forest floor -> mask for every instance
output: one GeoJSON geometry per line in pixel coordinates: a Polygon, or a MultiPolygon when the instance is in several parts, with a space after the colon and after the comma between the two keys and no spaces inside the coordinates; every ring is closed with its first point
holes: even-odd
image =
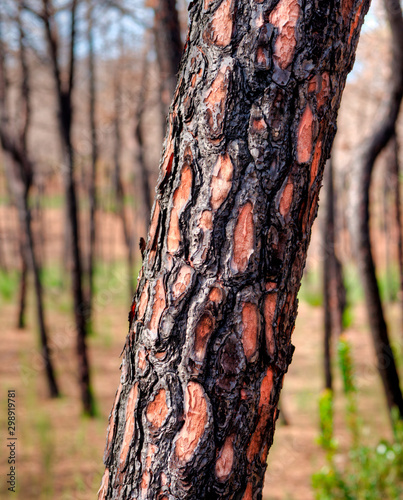
{"type": "MultiPolygon", "coordinates": [[[[1,427],[0,498],[33,500],[58,499],[90,500],[95,498],[103,471],[102,459],[108,418],[119,378],[119,357],[127,331],[127,286],[122,269],[118,265],[113,272],[104,272],[98,282],[98,294],[95,306],[97,312],[92,335],[89,340],[93,385],[98,407],[98,418],[90,419],[81,417],[77,380],[74,329],[70,314],[70,303],[62,281],[55,271],[45,275],[48,305],[47,320],[54,344],[54,361],[63,396],[56,400],[48,399],[42,368],[37,352],[38,339],[34,321],[33,296],[29,294],[28,309],[28,328],[22,331],[15,328],[17,311],[16,302],[17,288],[10,285],[7,300],[0,297],[0,314],[2,325],[2,341],[0,345],[0,423],[1,427]],[[17,413],[17,494],[7,494],[6,477],[8,471],[6,439],[7,392],[10,388],[16,391],[17,413]]],[[[318,436],[318,400],[323,384],[322,365],[322,309],[301,300],[298,319],[293,338],[296,348],[292,364],[286,377],[280,405],[290,424],[286,426],[279,419],[272,449],[269,455],[263,500],[312,500],[311,475],[325,464],[324,454],[314,439],[318,436]]],[[[351,327],[346,332],[353,346],[353,353],[356,366],[359,404],[363,425],[363,433],[370,443],[376,443],[381,437],[390,438],[390,428],[380,384],[375,368],[374,358],[363,306],[355,306],[351,327]]],[[[335,366],[336,378],[335,433],[341,447],[336,459],[342,464],[349,445],[349,437],[345,427],[340,377],[335,366]]],[[[389,320],[397,334],[399,313],[397,304],[388,307],[389,320]]]]}

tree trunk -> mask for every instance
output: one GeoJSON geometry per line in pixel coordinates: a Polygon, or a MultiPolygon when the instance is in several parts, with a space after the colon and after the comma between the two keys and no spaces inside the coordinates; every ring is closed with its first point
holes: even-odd
{"type": "MultiPolygon", "coordinates": [[[[21,271],[20,280],[19,299],[18,303],[19,303],[18,315],[17,326],[18,329],[24,329],[26,325],[26,319],[25,315],[26,311],[26,302],[27,280],[27,274],[28,268],[25,256],[24,245],[23,241],[21,240],[21,271]]],[[[22,233],[23,229],[20,227],[20,232],[22,233]]],[[[24,237],[21,233],[21,238],[24,237]]]]}
{"type": "Polygon", "coordinates": [[[0,16],[0,141],[3,149],[12,161],[4,161],[6,176],[17,207],[21,233],[25,233],[25,237],[19,241],[23,244],[23,258],[31,267],[34,277],[36,308],[40,338],[42,359],[44,364],[49,390],[51,397],[57,397],[59,393],[53,367],[52,360],[44,314],[43,294],[37,262],[34,240],[32,232],[31,217],[28,201],[29,191],[32,185],[33,172],[32,165],[27,152],[26,142],[30,120],[30,98],[29,77],[20,18],[18,17],[20,37],[20,61],[23,78],[23,88],[21,99],[27,102],[22,106],[26,111],[26,115],[23,119],[21,132],[16,140],[9,132],[8,97],[8,80],[7,76],[2,35],[2,20],[0,16]]]}
{"type": "Polygon", "coordinates": [[[74,83],[76,16],[77,0],[73,0],[70,9],[71,24],[70,29],[70,38],[69,71],[66,88],[62,83],[58,54],[59,49],[52,2],[48,0],[43,0],[44,8],[40,19],[44,22],[52,66],[56,92],[58,99],[58,114],[60,134],[63,149],[64,163],[63,167],[69,236],[72,259],[72,288],[74,304],[74,313],[77,336],[77,342],[76,347],[77,351],[79,372],[78,376],[84,412],[93,416],[95,411],[90,379],[90,374],[86,340],[87,328],[88,304],[84,297],[83,288],[83,279],[80,244],[77,200],[74,176],[74,151],[71,139],[71,130],[73,117],[72,96],[74,83]]]}
{"type": "Polygon", "coordinates": [[[142,199],[140,212],[146,225],[150,218],[152,206],[151,193],[148,170],[145,159],[145,154],[143,132],[143,118],[145,110],[148,69],[147,57],[148,53],[147,41],[143,57],[143,62],[142,75],[137,107],[135,115],[135,122],[134,133],[138,149],[136,161],[140,179],[140,187],[137,191],[142,199]]]}
{"type": "Polygon", "coordinates": [[[183,48],[181,40],[179,17],[176,6],[176,0],[153,0],[155,16],[154,21],[154,32],[156,51],[160,75],[160,93],[162,118],[165,132],[165,125],[169,107],[176,85],[177,76],[183,48]]]}
{"type": "Polygon", "coordinates": [[[115,165],[114,178],[117,210],[122,222],[123,234],[127,250],[128,272],[130,279],[129,287],[130,297],[133,297],[134,293],[133,280],[134,268],[132,231],[125,210],[125,194],[122,179],[120,157],[122,149],[121,134],[121,116],[122,106],[121,99],[120,76],[118,71],[116,71],[114,87],[115,118],[114,123],[114,130],[115,134],[114,143],[114,167],[115,165]]]}
{"type": "Polygon", "coordinates": [[[358,155],[354,159],[357,170],[352,179],[351,191],[352,195],[352,235],[355,240],[356,253],[361,275],[370,327],[376,353],[378,368],[382,381],[388,406],[390,410],[395,406],[403,418],[403,401],[396,364],[390,342],[377,282],[371,247],[369,221],[369,199],[372,174],[375,162],[381,151],[385,148],[395,132],[395,127],[398,116],[403,95],[403,23],[402,12],[399,0],[384,0],[388,21],[391,28],[392,63],[390,80],[391,86],[388,99],[384,102],[384,107],[377,115],[376,126],[372,134],[364,143],[358,155]]]}
{"type": "Polygon", "coordinates": [[[334,4],[305,2],[302,8],[296,0],[282,0],[275,6],[241,0],[193,2],[190,7],[191,26],[170,115],[150,229],[123,357],[121,380],[111,414],[104,458],[106,469],[99,494],[99,499],[226,499],[261,499],[267,453],[272,443],[280,391],[294,348],[290,341],[297,313],[297,298],[325,163],[335,134],[337,112],[348,71],[352,67],[358,36],[369,2],[334,4]]]}
{"type": "Polygon", "coordinates": [[[88,0],[88,36],[89,86],[89,116],[91,135],[91,169],[89,193],[90,209],[90,227],[89,231],[90,235],[88,263],[88,279],[89,283],[88,304],[88,321],[91,322],[92,318],[92,307],[94,292],[94,270],[96,227],[96,180],[98,153],[98,149],[96,125],[96,120],[95,116],[96,108],[95,68],[94,54],[93,15],[93,7],[92,0],[88,0]]]}

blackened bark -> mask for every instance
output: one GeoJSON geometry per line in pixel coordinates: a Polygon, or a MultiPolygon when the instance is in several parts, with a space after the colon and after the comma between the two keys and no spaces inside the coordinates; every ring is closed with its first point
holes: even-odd
{"type": "Polygon", "coordinates": [[[133,278],[134,271],[133,248],[133,242],[132,233],[125,209],[125,194],[122,180],[120,156],[122,151],[121,128],[122,96],[121,94],[120,79],[121,75],[116,70],[114,85],[114,100],[115,106],[114,129],[114,179],[117,210],[121,220],[125,242],[127,250],[128,274],[130,278],[129,287],[130,297],[133,297],[134,293],[133,278]]]}
{"type": "Polygon", "coordinates": [[[331,348],[333,332],[337,338],[342,332],[343,328],[343,315],[346,303],[346,291],[344,285],[342,267],[341,263],[336,253],[336,229],[335,212],[336,200],[333,169],[333,161],[329,160],[326,168],[325,179],[325,217],[322,230],[323,265],[324,329],[324,363],[325,385],[326,388],[332,389],[331,348]]]}
{"type": "Polygon", "coordinates": [[[348,71],[352,67],[358,36],[369,2],[300,3],[296,0],[263,3],[241,0],[193,2],[190,7],[191,26],[172,106],[145,256],[132,309],[130,328],[124,350],[121,379],[111,414],[104,460],[106,468],[98,498],[103,499],[253,499],[261,498],[267,454],[272,442],[281,387],[294,349],[290,341],[297,312],[297,298],[324,168],[335,133],[337,112],[348,71]]]}
{"type": "Polygon", "coordinates": [[[54,16],[54,7],[51,0],[42,0],[43,6],[43,11],[40,17],[44,24],[49,50],[58,102],[58,119],[64,159],[64,176],[67,210],[68,225],[72,259],[72,281],[75,321],[77,333],[77,342],[76,347],[78,359],[79,372],[78,376],[84,412],[90,415],[94,415],[93,396],[90,383],[90,374],[86,340],[87,326],[88,304],[84,297],[83,288],[83,279],[80,244],[77,200],[74,176],[74,151],[71,139],[71,130],[73,117],[72,98],[74,82],[76,17],[77,0],[72,0],[70,14],[70,35],[69,68],[67,79],[67,83],[63,86],[59,61],[59,52],[57,28],[54,16]]]}
{"type": "MultiPolygon", "coordinates": [[[[401,313],[401,325],[403,326],[403,224],[401,212],[400,176],[399,147],[396,131],[392,139],[392,173],[394,190],[395,212],[397,232],[398,237],[397,242],[399,273],[399,297],[401,313]]],[[[403,327],[402,331],[403,334],[403,327]]]]}
{"type": "Polygon", "coordinates": [[[146,104],[146,92],[148,80],[148,61],[147,63],[148,48],[147,43],[146,46],[143,57],[142,74],[137,107],[135,115],[135,121],[134,134],[137,144],[137,154],[136,163],[138,167],[141,188],[136,192],[140,191],[140,195],[142,202],[140,211],[144,220],[148,222],[150,218],[152,206],[150,183],[148,171],[145,159],[144,149],[143,126],[143,120],[146,104]]]}
{"type": "MultiPolygon", "coordinates": [[[[19,304],[17,326],[20,329],[24,329],[26,325],[26,319],[25,315],[26,311],[26,303],[27,281],[27,274],[28,268],[25,256],[24,245],[21,241],[21,268],[20,281],[19,298],[18,302],[19,304]]],[[[22,229],[20,227],[21,231],[22,233],[22,229]]]]}
{"type": "Polygon", "coordinates": [[[91,170],[89,191],[90,211],[90,227],[89,231],[90,235],[88,263],[88,279],[89,283],[88,304],[88,321],[91,322],[92,316],[92,307],[94,292],[94,270],[96,227],[96,181],[98,154],[97,134],[95,112],[96,114],[96,89],[94,45],[93,22],[93,5],[92,0],[87,1],[88,7],[88,42],[89,97],[89,117],[91,136],[91,170]]]}
{"type": "Polygon", "coordinates": [[[165,125],[169,107],[176,85],[178,71],[183,49],[181,39],[179,18],[176,6],[176,0],[155,0],[154,13],[155,11],[154,26],[154,32],[156,51],[160,75],[160,91],[162,122],[165,125]]]}
{"type": "Polygon", "coordinates": [[[10,133],[8,109],[8,82],[6,71],[2,33],[2,21],[0,17],[0,141],[3,149],[9,157],[4,163],[6,176],[17,207],[21,231],[25,236],[19,241],[23,246],[23,260],[31,267],[34,278],[36,309],[40,338],[42,360],[44,364],[50,396],[57,397],[59,392],[54,372],[45,319],[42,287],[32,231],[31,216],[28,201],[29,192],[32,185],[32,177],[33,173],[32,164],[27,151],[27,137],[30,120],[30,95],[28,67],[26,63],[26,58],[23,33],[19,17],[20,47],[20,59],[23,81],[23,91],[20,98],[27,103],[22,103],[22,107],[26,110],[26,114],[22,121],[21,132],[16,139],[10,133]]]}
{"type": "Polygon", "coordinates": [[[399,0],[384,0],[387,17],[391,30],[391,38],[392,58],[389,96],[378,116],[375,129],[364,143],[354,160],[357,169],[352,179],[352,235],[355,240],[356,253],[362,279],[369,322],[377,357],[378,368],[382,381],[388,406],[390,410],[395,406],[403,419],[403,401],[396,364],[390,342],[377,282],[371,247],[369,220],[369,199],[372,174],[376,159],[394,135],[396,122],[398,117],[403,95],[403,21],[402,12],[399,0]]]}

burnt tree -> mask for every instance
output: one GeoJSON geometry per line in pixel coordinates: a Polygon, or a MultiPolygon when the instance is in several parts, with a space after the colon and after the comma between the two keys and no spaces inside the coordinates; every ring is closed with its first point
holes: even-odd
{"type": "Polygon", "coordinates": [[[60,35],[56,18],[57,10],[52,0],[42,0],[42,12],[36,14],[43,23],[57,99],[58,111],[57,115],[63,156],[63,172],[68,219],[67,229],[72,261],[72,289],[74,304],[74,314],[77,339],[76,348],[78,359],[78,376],[84,412],[93,416],[95,410],[90,380],[90,372],[87,348],[88,310],[88,302],[84,294],[78,211],[78,205],[74,173],[75,159],[72,138],[74,77],[75,71],[76,12],[78,0],[73,0],[68,6],[68,16],[70,20],[68,66],[67,73],[63,79],[60,57],[60,35]]]}
{"type": "MultiPolygon", "coordinates": [[[[33,164],[27,148],[27,139],[31,115],[30,73],[27,61],[26,42],[21,18],[22,2],[20,2],[18,10],[17,27],[19,35],[19,62],[21,70],[22,82],[20,100],[21,106],[19,116],[21,120],[21,127],[12,127],[8,104],[9,96],[8,80],[3,39],[2,36],[3,20],[0,16],[0,142],[4,151],[7,155],[4,162],[6,176],[17,207],[21,236],[20,240],[24,266],[26,274],[28,267],[32,270],[34,281],[36,313],[40,338],[41,354],[46,375],[50,397],[59,397],[59,391],[55,375],[45,318],[44,297],[32,224],[31,210],[29,204],[29,196],[33,181],[33,164]]],[[[25,301],[25,290],[23,290],[20,299],[25,301]]],[[[24,310],[20,306],[20,313],[24,310]]]]}
{"type": "Polygon", "coordinates": [[[361,147],[354,159],[356,170],[355,174],[352,178],[351,194],[352,198],[352,211],[354,215],[351,219],[352,233],[364,291],[369,323],[377,358],[378,371],[381,377],[388,406],[391,411],[393,407],[398,408],[401,418],[403,418],[403,399],[399,381],[399,377],[390,341],[377,282],[371,247],[370,228],[370,191],[372,175],[376,160],[381,152],[393,138],[403,96],[403,20],[402,11],[399,0],[384,0],[388,23],[391,29],[391,47],[392,51],[390,85],[388,96],[378,114],[373,131],[361,147]]]}
{"type": "Polygon", "coordinates": [[[293,353],[291,338],[297,312],[297,298],[324,168],[336,130],[336,117],[347,74],[352,66],[360,29],[370,1],[320,2],[289,0],[272,1],[206,0],[190,4],[190,30],[168,121],[168,128],[144,259],[131,311],[129,331],[123,353],[121,378],[110,417],[104,461],[106,466],[98,499],[170,499],[261,498],[267,453],[272,443],[281,386],[293,353]]]}

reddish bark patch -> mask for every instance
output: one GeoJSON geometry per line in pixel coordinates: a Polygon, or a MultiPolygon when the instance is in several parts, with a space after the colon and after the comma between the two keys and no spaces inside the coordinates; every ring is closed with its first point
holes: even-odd
{"type": "Polygon", "coordinates": [[[252,129],[255,131],[261,131],[266,129],[267,127],[267,125],[264,119],[262,118],[256,119],[256,118],[252,120],[252,129]]]}
{"type": "Polygon", "coordinates": [[[162,278],[158,278],[156,282],[154,290],[154,296],[153,301],[154,299],[152,310],[152,314],[151,318],[149,322],[149,328],[151,331],[156,333],[158,330],[159,322],[162,314],[166,306],[165,292],[162,278]]]}
{"type": "Polygon", "coordinates": [[[270,291],[274,290],[277,286],[277,283],[275,282],[267,282],[265,285],[265,289],[266,291],[270,291]]]}
{"type": "Polygon", "coordinates": [[[266,429],[270,414],[270,400],[273,383],[273,373],[271,368],[268,369],[265,376],[262,381],[260,391],[259,408],[258,412],[259,414],[258,421],[255,432],[253,434],[247,450],[247,459],[249,463],[253,462],[255,456],[259,455],[264,451],[263,447],[265,443],[264,442],[267,437],[266,429]]]}
{"type": "Polygon", "coordinates": [[[138,360],[138,367],[143,373],[146,368],[147,364],[147,352],[144,347],[141,347],[138,352],[138,356],[137,354],[138,360]]]}
{"type": "Polygon", "coordinates": [[[213,224],[213,219],[212,212],[208,210],[204,210],[201,215],[200,218],[198,226],[204,231],[208,231],[212,230],[213,224]]]}
{"type": "Polygon", "coordinates": [[[304,163],[309,161],[311,156],[313,139],[313,125],[314,119],[311,108],[309,104],[307,104],[305,109],[300,120],[298,128],[297,151],[297,159],[299,163],[304,163]]]}
{"type": "Polygon", "coordinates": [[[248,482],[243,496],[242,499],[243,500],[252,500],[253,494],[253,489],[252,482],[248,482]]]}
{"type": "Polygon", "coordinates": [[[207,10],[210,5],[213,1],[214,0],[204,0],[204,9],[207,10]]]}
{"type": "Polygon", "coordinates": [[[141,495],[141,500],[145,499],[147,495],[147,491],[149,486],[151,475],[149,471],[147,470],[145,470],[142,476],[141,485],[140,483],[141,495]]]}
{"type": "Polygon", "coordinates": [[[242,304],[242,325],[243,329],[242,338],[243,347],[245,355],[248,361],[252,358],[255,353],[257,348],[257,344],[259,328],[259,312],[258,308],[255,304],[248,302],[242,304]]]}
{"type": "Polygon", "coordinates": [[[210,201],[212,209],[215,211],[220,207],[227,197],[232,185],[233,171],[233,165],[228,153],[219,156],[217,161],[213,169],[211,184],[211,196],[210,201]]]}
{"type": "Polygon", "coordinates": [[[347,21],[352,11],[353,6],[354,4],[354,0],[342,0],[342,15],[345,23],[347,21]]]}
{"type": "Polygon", "coordinates": [[[166,401],[166,390],[161,388],[155,396],[154,399],[148,405],[146,413],[147,420],[150,422],[153,427],[157,429],[161,427],[168,413],[168,407],[166,401]]]}
{"type": "Polygon", "coordinates": [[[218,304],[222,301],[223,295],[222,289],[218,286],[213,286],[210,291],[209,294],[209,300],[217,304],[218,304]]]}
{"type": "Polygon", "coordinates": [[[127,401],[125,415],[125,427],[120,454],[119,465],[121,469],[125,464],[132,440],[133,438],[135,426],[135,417],[134,412],[137,400],[138,384],[136,383],[131,389],[127,401]]]}
{"type": "Polygon", "coordinates": [[[207,108],[207,119],[210,130],[214,135],[218,135],[222,134],[222,130],[225,110],[225,106],[228,90],[230,70],[229,66],[224,64],[221,67],[215,79],[212,83],[204,102],[207,108]]]}
{"type": "Polygon", "coordinates": [[[321,158],[322,152],[322,141],[318,141],[316,145],[312,163],[311,167],[310,178],[310,185],[312,186],[317,176],[321,158]]]}
{"type": "Polygon", "coordinates": [[[293,194],[294,186],[291,177],[289,177],[286,185],[282,193],[280,198],[279,209],[280,214],[284,217],[288,215],[292,202],[293,198],[293,194]]]}
{"type": "Polygon", "coordinates": [[[182,170],[180,183],[173,196],[173,204],[167,238],[167,248],[169,253],[174,253],[178,250],[181,239],[179,223],[179,217],[181,213],[190,199],[191,193],[193,176],[191,167],[189,165],[185,165],[182,170]]]}
{"type": "Polygon", "coordinates": [[[349,43],[351,42],[353,35],[357,27],[361,17],[361,11],[363,6],[365,2],[362,1],[356,13],[354,20],[351,25],[349,37],[348,42],[349,43]]]}
{"type": "Polygon", "coordinates": [[[231,41],[233,28],[233,0],[223,0],[222,2],[214,14],[210,25],[208,29],[208,37],[212,43],[220,47],[227,47],[231,41]]]}
{"type": "Polygon", "coordinates": [[[297,41],[295,31],[296,26],[300,13],[300,7],[297,0],[280,0],[280,1],[270,15],[269,19],[270,23],[276,27],[278,31],[273,58],[280,69],[285,70],[292,62],[297,41]]]}
{"type": "Polygon", "coordinates": [[[148,285],[148,281],[146,281],[143,288],[140,298],[139,302],[138,315],[138,319],[141,320],[144,318],[145,313],[148,302],[149,296],[148,285]]]}
{"type": "Polygon", "coordinates": [[[201,317],[196,327],[195,332],[194,350],[195,350],[196,357],[199,361],[203,360],[206,352],[207,346],[208,341],[213,331],[215,326],[215,322],[214,318],[210,312],[206,311],[201,317]]]}
{"type": "Polygon", "coordinates": [[[106,500],[107,492],[108,492],[109,476],[109,470],[110,469],[106,468],[102,478],[100,489],[98,491],[98,500],[106,500]]]}
{"type": "Polygon", "coordinates": [[[178,273],[177,277],[172,287],[172,296],[174,300],[176,300],[183,296],[187,290],[189,288],[194,271],[192,267],[188,265],[183,265],[180,269],[178,273]]]}
{"type": "Polygon", "coordinates": [[[192,456],[198,444],[204,433],[208,418],[207,409],[207,403],[203,388],[198,382],[190,381],[187,386],[185,397],[185,422],[178,435],[175,447],[175,453],[179,460],[184,462],[188,462],[192,456]]]}
{"type": "Polygon", "coordinates": [[[255,232],[253,218],[253,204],[248,201],[241,209],[235,226],[234,235],[234,245],[232,262],[232,266],[236,272],[244,272],[247,268],[251,254],[253,254],[255,241],[255,232]]]}
{"type": "Polygon", "coordinates": [[[216,462],[215,469],[215,473],[217,478],[220,482],[224,482],[230,474],[233,466],[234,454],[233,443],[234,435],[229,435],[226,439],[223,446],[219,452],[219,456],[216,462]]]}
{"type": "Polygon", "coordinates": [[[271,293],[266,296],[264,303],[265,332],[266,344],[266,348],[269,355],[273,357],[275,350],[275,342],[273,328],[274,319],[277,301],[277,293],[271,293]]]}

